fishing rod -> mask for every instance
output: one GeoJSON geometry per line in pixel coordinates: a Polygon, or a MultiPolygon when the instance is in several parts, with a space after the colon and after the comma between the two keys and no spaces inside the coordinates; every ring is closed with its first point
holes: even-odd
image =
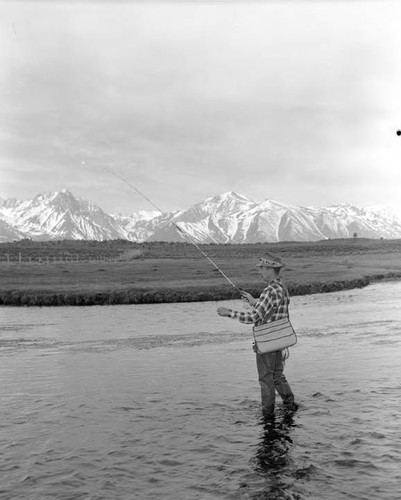
{"type": "MultiPolygon", "coordinates": [[[[234,288],[241,293],[241,290],[219,267],[200,247],[196,242],[188,238],[189,234],[181,228],[178,224],[171,220],[169,224],[174,226],[177,230],[182,238],[187,242],[193,245],[214,267],[228,282],[234,288]]],[[[119,174],[107,167],[102,167],[112,175],[119,179],[127,185],[138,194],[147,201],[147,202],[164,216],[168,215],[162,210],[140,190],[127,180],[119,174]]]]}

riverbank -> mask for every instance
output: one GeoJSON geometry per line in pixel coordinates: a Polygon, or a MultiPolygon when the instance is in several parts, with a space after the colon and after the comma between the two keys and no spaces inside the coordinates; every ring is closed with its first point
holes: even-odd
{"type": "MultiPolygon", "coordinates": [[[[200,287],[168,288],[154,290],[140,289],[129,289],[125,291],[94,292],[70,292],[60,293],[49,291],[10,291],[0,292],[0,305],[11,306],[79,306],[102,305],[137,304],[215,301],[240,298],[237,290],[230,287],[200,287]]],[[[323,293],[364,287],[370,283],[372,279],[366,278],[326,283],[308,283],[296,285],[289,285],[290,295],[304,295],[318,293],[323,293]]],[[[260,294],[262,287],[247,287],[247,290],[255,296],[260,294]]]]}
{"type": "MultiPolygon", "coordinates": [[[[0,305],[15,306],[74,306],[212,301],[238,298],[239,294],[207,260],[198,254],[194,247],[183,244],[168,244],[154,243],[140,249],[136,248],[135,258],[123,261],[117,259],[101,261],[80,260],[60,262],[41,256],[41,262],[0,262],[0,305]]],[[[204,245],[203,249],[237,286],[257,296],[264,286],[255,267],[258,257],[266,251],[278,253],[283,257],[287,265],[283,270],[282,276],[289,289],[291,296],[330,292],[364,287],[375,281],[401,278],[401,241],[365,240],[355,239],[305,243],[260,244],[250,245],[204,245]]],[[[125,255],[128,248],[124,243],[125,255]]]]}
{"type": "MultiPolygon", "coordinates": [[[[166,303],[194,302],[228,300],[240,298],[238,293],[234,288],[220,287],[207,288],[203,287],[188,287],[184,289],[170,289],[144,290],[132,289],[122,292],[115,291],[111,292],[77,292],[59,293],[39,291],[12,291],[0,292],[0,305],[9,306],[34,306],[38,307],[49,306],[81,306],[104,305],[143,304],[166,303]]],[[[308,283],[288,286],[291,296],[315,294],[362,288],[375,281],[394,279],[401,279],[401,273],[390,273],[379,278],[375,277],[366,277],[359,279],[321,283],[308,283]]],[[[255,296],[260,294],[262,287],[247,288],[247,290],[255,296]]]]}

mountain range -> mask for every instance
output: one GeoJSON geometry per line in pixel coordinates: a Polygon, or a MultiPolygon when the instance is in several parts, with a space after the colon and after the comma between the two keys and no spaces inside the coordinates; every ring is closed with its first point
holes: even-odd
{"type": "Polygon", "coordinates": [[[185,210],[179,210],[163,214],[156,211],[143,211],[132,214],[107,214],[98,206],[84,199],[76,197],[67,190],[39,194],[32,200],[0,199],[0,243],[27,238],[35,240],[64,239],[83,239],[94,240],[125,239],[138,242],[151,241],[183,241],[177,227],[184,231],[190,240],[200,243],[245,243],[291,241],[314,241],[332,238],[360,237],[394,239],[401,238],[401,219],[384,207],[359,208],[352,205],[344,204],[325,207],[297,207],[268,199],[258,203],[238,193],[230,192],[211,197],[185,210]]]}

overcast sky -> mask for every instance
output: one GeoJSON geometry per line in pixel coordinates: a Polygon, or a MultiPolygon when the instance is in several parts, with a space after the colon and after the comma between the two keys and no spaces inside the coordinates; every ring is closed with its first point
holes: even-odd
{"type": "Polygon", "coordinates": [[[0,198],[30,199],[40,192],[66,189],[97,204],[110,213],[153,209],[140,196],[103,168],[111,169],[142,191],[165,211],[187,207],[208,197],[234,190],[257,201],[272,199],[301,206],[349,203],[361,206],[385,204],[401,209],[401,138],[395,133],[401,126],[401,1],[258,1],[194,1],[156,2],[80,1],[58,2],[0,2],[0,198]]]}

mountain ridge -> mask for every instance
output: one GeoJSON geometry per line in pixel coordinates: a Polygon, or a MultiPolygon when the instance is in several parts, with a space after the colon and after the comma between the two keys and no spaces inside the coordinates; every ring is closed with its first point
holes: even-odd
{"type": "Polygon", "coordinates": [[[354,236],[392,239],[401,238],[401,219],[392,213],[388,207],[376,206],[362,208],[349,204],[342,204],[325,207],[299,207],[268,199],[258,202],[232,191],[210,197],[186,209],[164,213],[142,210],[132,214],[109,214],[90,201],[75,196],[65,188],[61,191],[40,193],[31,200],[21,201],[14,198],[6,199],[0,198],[0,243],[26,238],[37,240],[64,239],[79,239],[98,240],[125,239],[138,242],[151,241],[183,241],[176,224],[188,235],[188,239],[200,243],[247,243],[289,241],[314,241],[333,238],[345,238],[354,236]]]}

